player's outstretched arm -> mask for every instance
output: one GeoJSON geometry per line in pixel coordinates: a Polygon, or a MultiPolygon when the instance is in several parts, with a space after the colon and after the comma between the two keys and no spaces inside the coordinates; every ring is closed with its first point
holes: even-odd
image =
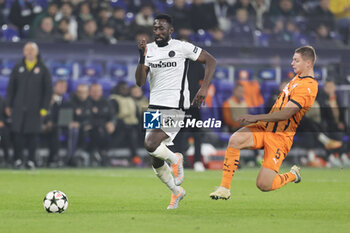
{"type": "Polygon", "coordinates": [[[149,69],[148,67],[144,65],[145,63],[145,58],[147,51],[147,44],[145,39],[142,39],[142,40],[138,42],[138,48],[140,56],[139,63],[136,70],[135,74],[136,84],[140,87],[141,87],[145,84],[149,69]]]}
{"type": "Polygon", "coordinates": [[[267,114],[249,115],[243,115],[238,118],[238,121],[245,123],[255,123],[258,121],[272,122],[276,122],[286,120],[293,116],[295,114],[300,110],[299,106],[293,102],[289,101],[286,105],[282,110],[267,114]]]}
{"type": "Polygon", "coordinates": [[[205,64],[205,73],[203,81],[201,87],[198,91],[192,102],[192,105],[197,105],[199,109],[203,103],[204,106],[205,104],[205,99],[207,95],[208,89],[215,71],[216,65],[216,61],[214,57],[206,51],[204,50],[203,49],[200,55],[197,60],[198,61],[205,64]]]}

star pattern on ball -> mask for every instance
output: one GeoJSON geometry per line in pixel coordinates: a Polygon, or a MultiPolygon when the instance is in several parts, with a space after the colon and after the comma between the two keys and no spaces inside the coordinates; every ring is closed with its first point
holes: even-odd
{"type": "Polygon", "coordinates": [[[45,196],[45,197],[43,201],[45,210],[49,213],[62,213],[67,209],[68,203],[68,199],[66,195],[63,192],[55,190],[50,192],[45,196]]]}

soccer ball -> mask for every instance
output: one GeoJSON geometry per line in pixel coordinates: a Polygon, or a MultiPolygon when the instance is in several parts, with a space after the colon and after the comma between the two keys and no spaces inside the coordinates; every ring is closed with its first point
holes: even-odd
{"type": "Polygon", "coordinates": [[[62,213],[67,209],[68,205],[68,199],[66,195],[63,192],[56,190],[49,192],[45,197],[43,201],[43,203],[45,210],[49,213],[62,213]]]}

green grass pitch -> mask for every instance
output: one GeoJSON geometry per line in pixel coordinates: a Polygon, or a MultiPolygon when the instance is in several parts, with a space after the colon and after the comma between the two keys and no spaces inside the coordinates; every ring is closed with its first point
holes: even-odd
{"type": "Polygon", "coordinates": [[[350,232],[350,170],[344,169],[318,169],[302,168],[302,180],[300,184],[289,184],[281,189],[273,192],[263,193],[256,188],[255,179],[259,169],[241,169],[236,174],[231,188],[232,199],[226,201],[220,200],[216,201],[209,199],[209,193],[220,183],[221,171],[207,171],[203,173],[197,173],[191,170],[186,170],[186,177],[183,185],[187,192],[187,196],[180,204],[179,209],[170,211],[166,210],[171,194],[150,169],[82,169],[21,171],[7,170],[0,170],[0,232],[5,233],[19,232],[23,233],[38,232],[69,232],[74,233],[101,232],[105,233],[116,232],[175,232],[179,233],[188,232],[208,232],[212,233],[227,232],[271,232],[286,233],[315,232],[319,233],[326,232],[350,232]],[[69,199],[69,206],[66,212],[62,214],[49,214],[44,210],[42,201],[46,193],[56,188],[66,193],[69,199]]]}

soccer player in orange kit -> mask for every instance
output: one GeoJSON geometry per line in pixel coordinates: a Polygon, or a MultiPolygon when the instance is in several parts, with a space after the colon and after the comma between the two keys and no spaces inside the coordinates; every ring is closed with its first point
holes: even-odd
{"type": "Polygon", "coordinates": [[[210,196],[213,200],[222,199],[228,200],[231,196],[230,187],[233,176],[238,167],[241,149],[255,149],[264,148],[264,159],[256,181],[257,187],[262,191],[271,191],[282,187],[290,182],[299,183],[301,179],[299,168],[294,165],[288,173],[282,174],[278,173],[281,165],[293,143],[293,137],[302,118],[312,105],[317,95],[318,89],[318,84],[314,77],[314,72],[313,68],[316,60],[316,54],[314,48],[310,46],[305,46],[296,49],[291,64],[296,75],[283,89],[271,110],[268,114],[250,115],[243,115],[237,120],[249,124],[235,132],[230,138],[228,144],[225,155],[221,185],[210,196]]]}

